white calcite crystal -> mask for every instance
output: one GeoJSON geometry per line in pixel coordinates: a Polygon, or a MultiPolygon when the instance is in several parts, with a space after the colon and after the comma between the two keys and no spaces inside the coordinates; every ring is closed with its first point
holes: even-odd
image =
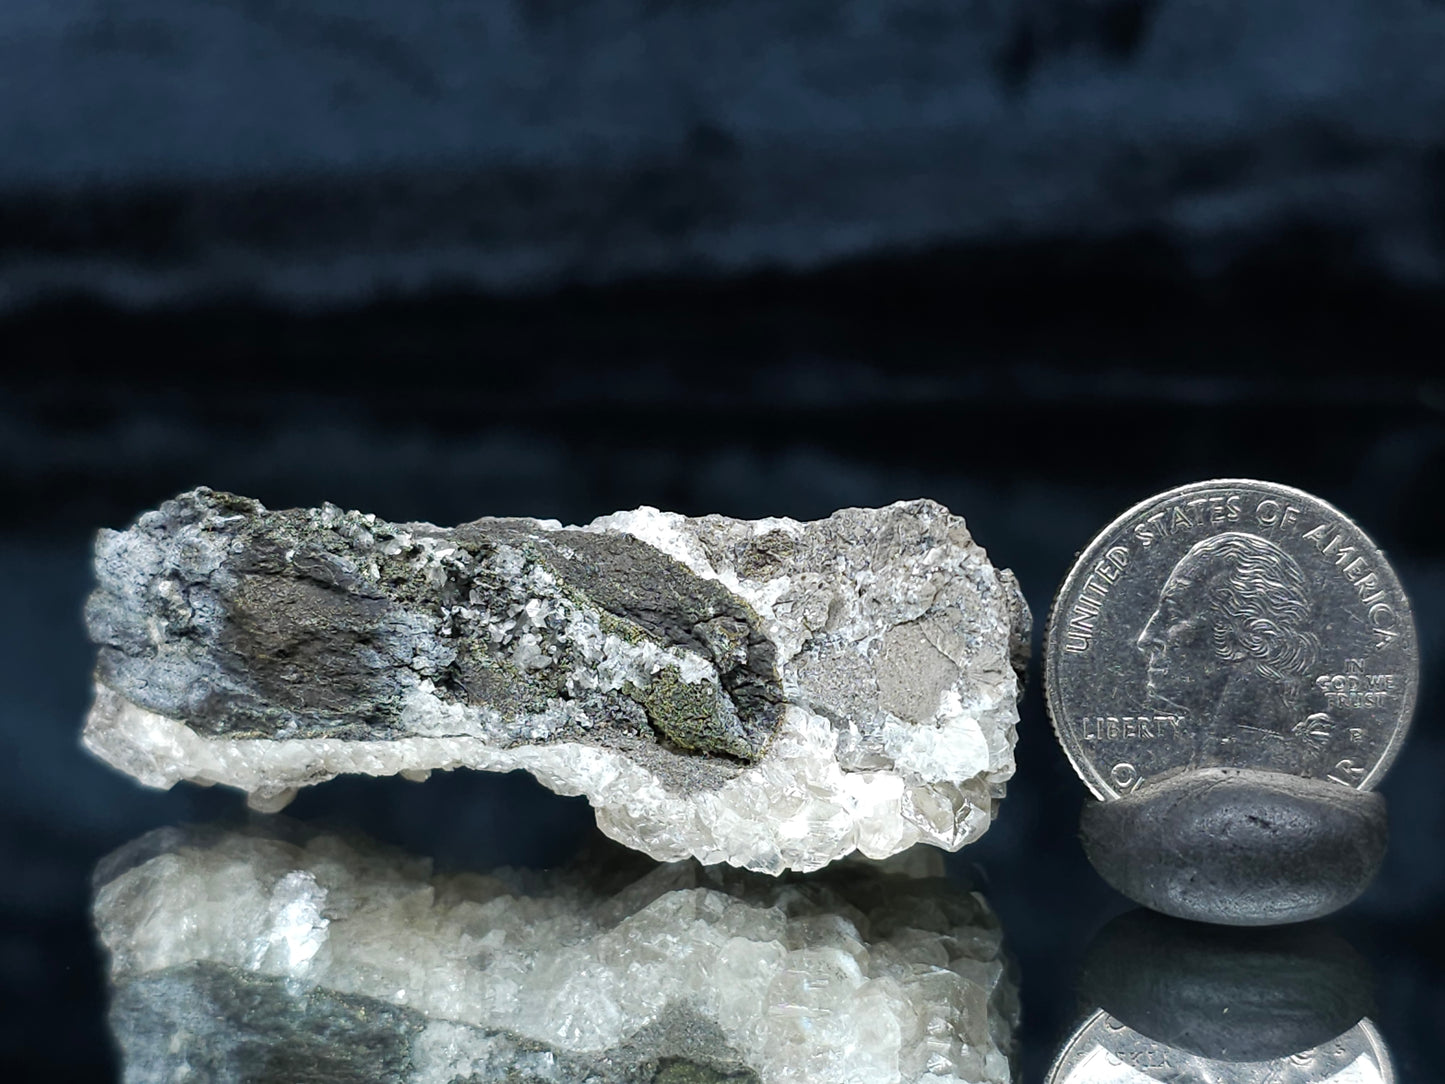
{"type": "Polygon", "coordinates": [[[283,823],[245,831],[162,829],[136,841],[101,865],[92,914],[111,967],[111,1021],[130,1082],[360,1080],[420,1084],[723,1084],[893,1084],[897,1082],[1008,1084],[1017,1004],[997,922],[981,897],[943,879],[936,851],[880,864],[857,858],[818,874],[777,879],[688,861],[658,866],[639,856],[602,854],[550,873],[511,870],[437,875],[428,861],[283,823]]]}
{"type": "Polygon", "coordinates": [[[99,650],[95,696],[83,740],[96,755],[152,787],[184,780],[241,787],[263,811],[282,808],[297,789],[347,772],[422,778],[433,769],[527,770],[557,793],[587,796],[605,834],[663,861],[690,857],[771,872],[814,869],[855,850],[880,859],[922,841],[953,851],[986,831],[1012,770],[1020,677],[1030,616],[1011,573],[993,567],[960,518],[927,499],[837,512],[825,520],[690,518],[646,508],[604,517],[578,529],[530,519],[483,519],[454,528],[394,523],[336,508],[271,512],[254,500],[196,489],[141,517],[130,530],[100,532],[87,623],[99,650]]]}

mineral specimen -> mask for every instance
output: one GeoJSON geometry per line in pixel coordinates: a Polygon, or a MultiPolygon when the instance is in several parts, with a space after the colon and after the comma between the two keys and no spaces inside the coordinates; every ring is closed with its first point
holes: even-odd
{"type": "Polygon", "coordinates": [[[280,809],[297,789],[348,772],[421,776],[434,768],[526,769],[557,793],[587,795],[606,834],[662,860],[693,857],[771,872],[816,868],[855,849],[882,858],[922,841],[955,850],[986,830],[1013,766],[1018,674],[1028,643],[1029,614],[1011,574],[994,568],[958,518],[930,500],[839,511],[824,521],[693,519],[645,508],[604,517],[581,529],[531,519],[483,519],[454,528],[392,523],[341,509],[269,511],[256,501],[198,488],[141,517],[129,531],[101,531],[94,552],[98,584],[85,613],[100,656],[84,744],[109,763],[158,788],[183,779],[241,787],[259,810],[280,809]]]}
{"type": "Polygon", "coordinates": [[[131,1084],[187,1079],[254,1084],[362,1080],[401,1084],[710,1084],[956,1082],[1008,1082],[1017,1004],[996,921],[982,899],[938,877],[942,856],[926,852],[880,864],[856,858],[817,874],[777,879],[689,861],[660,866],[615,848],[548,874],[515,870],[435,875],[429,861],[283,823],[248,830],[162,829],[134,842],[101,865],[92,913],[111,965],[111,1021],[131,1084]]]}

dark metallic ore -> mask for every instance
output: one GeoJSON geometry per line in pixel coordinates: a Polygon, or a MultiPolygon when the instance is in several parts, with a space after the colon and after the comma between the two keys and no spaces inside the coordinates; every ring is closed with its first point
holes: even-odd
{"type": "Polygon", "coordinates": [[[500,744],[645,738],[684,750],[751,761],[763,753],[777,725],[780,696],[773,649],[747,602],[645,543],[624,535],[541,529],[530,520],[483,519],[448,530],[425,524],[395,525],[336,509],[271,511],[248,499],[198,488],[143,516],[136,527],[157,551],[146,582],[137,582],[134,539],[110,533],[97,546],[97,589],[85,611],[91,636],[99,645],[98,678],[141,707],[187,722],[209,736],[377,739],[404,735],[405,696],[425,680],[445,702],[509,708],[494,724],[500,744]],[[595,635],[689,652],[716,667],[718,682],[687,682],[672,664],[614,690],[580,688],[574,679],[592,645],[579,635],[578,619],[595,635]],[[205,522],[201,543],[167,546],[178,530],[205,522]],[[518,640],[527,634],[537,643],[532,657],[519,663],[518,640]],[[553,722],[543,736],[526,716],[546,713],[553,722]],[[540,617],[526,608],[539,595],[547,600],[540,617]],[[126,545],[126,554],[111,554],[109,544],[126,545]]]}

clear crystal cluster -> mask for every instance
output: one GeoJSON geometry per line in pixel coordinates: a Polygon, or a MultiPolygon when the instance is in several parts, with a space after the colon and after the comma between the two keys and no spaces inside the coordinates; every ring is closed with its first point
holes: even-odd
{"type": "Polygon", "coordinates": [[[97,587],[86,613],[99,652],[95,697],[83,740],[100,757],[152,787],[188,780],[241,787],[262,811],[281,809],[297,789],[347,772],[422,778],[433,769],[527,770],[559,794],[586,794],[605,833],[662,861],[690,857],[771,872],[814,869],[855,850],[880,859],[924,841],[953,851],[986,831],[1012,772],[1019,680],[1030,616],[1010,572],[994,568],[958,516],[927,500],[840,511],[824,520],[688,518],[647,508],[607,516],[579,529],[539,520],[481,520],[454,528],[392,523],[334,507],[275,513],[247,499],[197,489],[96,540],[97,587]]]}
{"type": "Polygon", "coordinates": [[[113,1028],[123,1051],[128,1081],[266,1079],[288,1057],[325,1065],[335,1078],[450,1084],[457,1081],[658,1082],[744,1081],[849,1084],[1008,1082],[1017,1007],[997,923],[982,898],[941,878],[941,855],[926,851],[882,864],[855,858],[820,874],[776,879],[687,861],[659,866],[625,852],[602,854],[548,874],[513,870],[437,875],[429,862],[367,844],[283,825],[244,832],[162,829],[112,855],[98,875],[93,917],[111,964],[113,1028]]]}

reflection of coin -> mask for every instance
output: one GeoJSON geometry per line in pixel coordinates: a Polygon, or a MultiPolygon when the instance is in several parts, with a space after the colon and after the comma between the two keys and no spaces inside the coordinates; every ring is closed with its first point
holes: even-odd
{"type": "Polygon", "coordinates": [[[1394,1077],[1391,1061],[1380,1035],[1370,1020],[1363,1020],[1335,1039],[1291,1056],[1263,1061],[1232,1062],[1209,1059],[1149,1039],[1100,1010],[1087,1019],[1069,1039],[1046,1078],[1046,1084],[1139,1084],[1149,1081],[1171,1084],[1206,1082],[1221,1084],[1324,1084],[1331,1081],[1352,1084],[1392,1084],[1394,1077]]]}
{"type": "Polygon", "coordinates": [[[1393,760],[1408,724],[1418,682],[1418,648],[1408,600],[1384,556],[1356,524],[1330,505],[1297,489],[1259,481],[1218,480],[1182,486],[1140,503],[1108,526],[1087,546],[1060,588],[1046,629],[1045,694],[1057,734],[1076,770],[1098,798],[1115,798],[1165,774],[1205,766],[1250,767],[1330,780],[1361,789],[1373,787],[1393,760]]]}

